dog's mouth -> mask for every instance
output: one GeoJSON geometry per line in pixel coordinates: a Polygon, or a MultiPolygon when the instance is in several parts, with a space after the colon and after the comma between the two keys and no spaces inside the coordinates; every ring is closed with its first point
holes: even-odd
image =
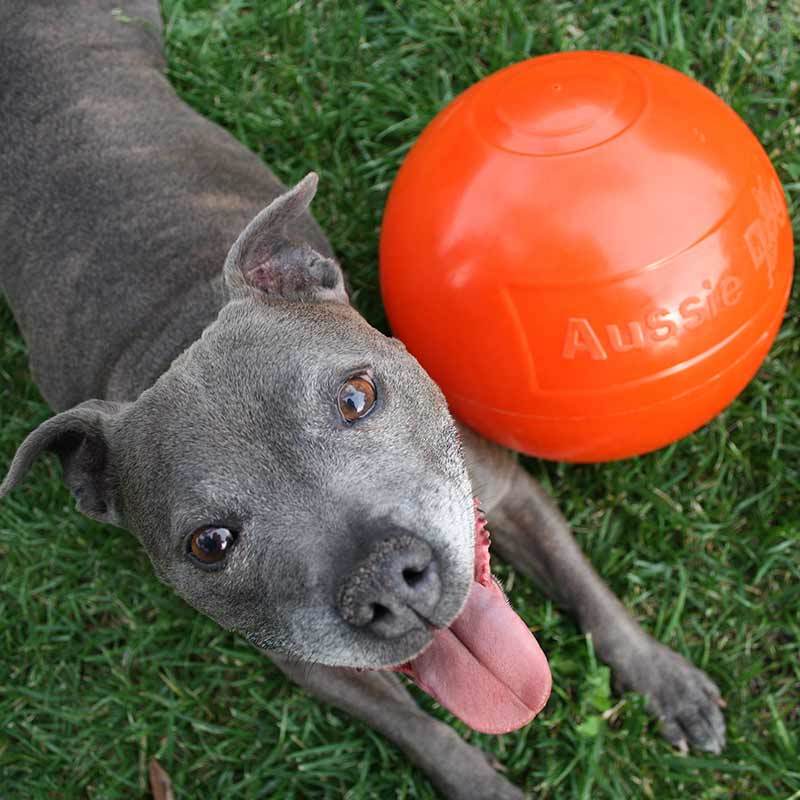
{"type": "Polygon", "coordinates": [[[465,606],[449,627],[435,630],[430,644],[416,657],[401,665],[390,669],[404,673],[443,706],[475,730],[493,734],[507,733],[528,724],[544,707],[551,691],[551,676],[546,657],[525,623],[512,609],[499,585],[491,574],[489,550],[490,540],[485,520],[476,505],[474,578],[465,606]]]}

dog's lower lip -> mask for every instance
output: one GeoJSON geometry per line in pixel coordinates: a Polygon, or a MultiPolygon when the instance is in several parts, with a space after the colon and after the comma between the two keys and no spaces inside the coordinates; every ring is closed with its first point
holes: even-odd
{"type": "MultiPolygon", "coordinates": [[[[390,670],[415,659],[427,650],[431,645],[437,632],[448,629],[456,620],[460,614],[466,601],[466,594],[464,601],[460,603],[455,613],[451,613],[444,622],[435,622],[430,618],[422,615],[418,612],[414,612],[426,634],[426,640],[422,646],[402,657],[393,659],[382,665],[365,667],[354,667],[359,671],[375,671],[390,670]]],[[[421,628],[417,627],[403,634],[399,639],[419,634],[421,628]]],[[[440,614],[434,613],[430,617],[438,617],[440,614]]]]}
{"type": "Polygon", "coordinates": [[[375,671],[389,671],[399,667],[413,660],[424,653],[434,642],[434,635],[437,631],[447,627],[440,628],[429,623],[425,623],[425,628],[427,640],[421,647],[402,657],[393,659],[386,663],[378,666],[373,665],[353,668],[358,672],[375,671]]]}
{"type": "Polygon", "coordinates": [[[444,621],[434,621],[441,618],[441,614],[438,611],[426,617],[417,613],[416,615],[422,624],[432,633],[438,630],[446,629],[451,626],[458,617],[466,602],[468,594],[468,589],[464,594],[462,601],[458,605],[455,611],[449,613],[444,619],[444,621]]]}

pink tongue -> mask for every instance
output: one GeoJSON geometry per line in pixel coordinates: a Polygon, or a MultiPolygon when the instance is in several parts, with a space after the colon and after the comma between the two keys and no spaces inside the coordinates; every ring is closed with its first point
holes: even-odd
{"type": "Polygon", "coordinates": [[[512,731],[530,722],[545,705],[551,691],[551,677],[546,658],[527,626],[513,610],[492,578],[488,567],[488,536],[479,516],[476,533],[476,578],[463,611],[450,627],[436,632],[432,643],[421,655],[399,668],[441,704],[477,731],[496,734],[512,731]]]}

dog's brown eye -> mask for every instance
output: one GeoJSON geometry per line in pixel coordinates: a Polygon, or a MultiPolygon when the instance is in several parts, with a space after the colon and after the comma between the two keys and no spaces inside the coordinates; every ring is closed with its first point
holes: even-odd
{"type": "Polygon", "coordinates": [[[367,415],[372,409],[376,401],[377,394],[375,386],[371,379],[365,375],[359,375],[349,378],[341,387],[338,394],[338,402],[339,410],[344,420],[348,422],[353,422],[367,415]]]}
{"type": "Polygon", "coordinates": [[[206,564],[218,563],[226,556],[234,541],[234,535],[229,529],[221,527],[205,527],[197,530],[190,536],[189,551],[200,561],[206,564]]]}

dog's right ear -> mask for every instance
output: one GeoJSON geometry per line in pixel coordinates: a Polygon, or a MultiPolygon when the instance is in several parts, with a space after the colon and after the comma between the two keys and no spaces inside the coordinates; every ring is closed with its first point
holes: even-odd
{"type": "Polygon", "coordinates": [[[288,227],[307,212],[316,191],[318,176],[311,172],[291,189],[277,198],[254,218],[236,240],[226,259],[224,270],[225,283],[232,298],[254,295],[266,301],[274,300],[308,302],[348,302],[343,275],[336,261],[321,254],[304,241],[294,241],[288,227]]]}
{"type": "Polygon", "coordinates": [[[23,479],[37,457],[45,451],[55,452],[59,457],[62,465],[64,482],[75,497],[78,510],[92,518],[117,525],[122,525],[121,501],[111,451],[112,421],[127,404],[90,400],[50,418],[28,435],[19,448],[0,487],[0,499],[13,490],[23,479]]]}

